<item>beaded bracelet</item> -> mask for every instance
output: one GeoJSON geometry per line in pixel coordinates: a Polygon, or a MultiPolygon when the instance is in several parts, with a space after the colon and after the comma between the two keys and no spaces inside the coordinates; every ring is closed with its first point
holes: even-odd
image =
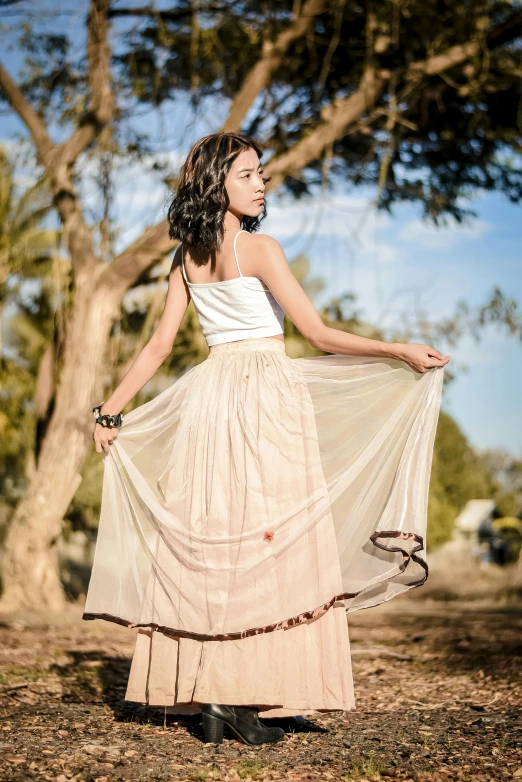
{"type": "Polygon", "coordinates": [[[123,415],[121,412],[116,415],[101,414],[101,408],[105,402],[103,402],[97,406],[92,409],[95,419],[95,423],[97,423],[104,427],[121,427],[123,423],[123,415]]]}

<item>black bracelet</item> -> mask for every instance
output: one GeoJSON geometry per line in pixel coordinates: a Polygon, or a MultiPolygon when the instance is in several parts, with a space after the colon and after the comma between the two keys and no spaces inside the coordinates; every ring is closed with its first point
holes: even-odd
{"type": "Polygon", "coordinates": [[[116,415],[101,414],[101,408],[105,402],[103,402],[97,406],[92,409],[95,419],[95,423],[97,423],[104,427],[121,427],[123,423],[123,415],[121,412],[116,415]]]}

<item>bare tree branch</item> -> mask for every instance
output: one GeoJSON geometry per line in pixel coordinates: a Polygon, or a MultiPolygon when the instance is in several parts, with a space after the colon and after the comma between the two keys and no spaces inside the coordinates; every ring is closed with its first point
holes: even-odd
{"type": "MultiPolygon", "coordinates": [[[[323,122],[285,154],[271,160],[265,165],[265,169],[272,178],[270,185],[275,188],[283,182],[284,177],[300,170],[318,157],[329,144],[345,135],[350,125],[354,122],[370,107],[375,104],[393,74],[389,71],[374,72],[368,69],[361,81],[359,89],[346,98],[334,102],[322,110],[323,122]]],[[[461,64],[476,55],[481,49],[478,41],[454,46],[443,53],[412,64],[402,74],[406,81],[439,74],[461,64]]],[[[502,27],[502,36],[497,37],[492,32],[491,40],[498,40],[504,44],[508,29],[511,35],[516,34],[516,25],[505,23],[502,27]]],[[[515,15],[520,23],[521,13],[515,15]]]]}
{"type": "MultiPolygon", "coordinates": [[[[191,6],[186,8],[175,10],[159,10],[152,6],[146,6],[139,8],[111,8],[109,12],[109,17],[148,17],[159,18],[163,21],[174,22],[178,22],[191,16],[195,13],[195,9],[191,6]]],[[[199,13],[220,12],[231,9],[235,2],[225,3],[212,3],[201,5],[197,8],[199,13]]]]}
{"type": "MultiPolygon", "coordinates": [[[[48,174],[56,205],[64,225],[63,235],[71,256],[71,260],[76,273],[82,270],[91,270],[101,265],[101,260],[95,256],[92,233],[86,222],[81,203],[75,191],[71,173],[71,165],[88,145],[111,119],[113,110],[113,97],[110,84],[110,48],[108,38],[108,25],[107,16],[110,0],[91,0],[88,21],[88,76],[90,91],[89,109],[80,126],[66,142],[55,148],[47,167],[48,174]]],[[[94,284],[94,280],[89,278],[90,283],[94,284]]]]}
{"type": "Polygon", "coordinates": [[[36,145],[38,155],[48,174],[59,165],[63,167],[71,164],[111,119],[114,101],[110,84],[110,49],[108,41],[108,18],[109,0],[91,0],[89,15],[89,33],[88,48],[90,100],[87,114],[81,121],[80,126],[67,141],[60,145],[53,144],[41,119],[31,106],[5,69],[0,63],[0,84],[13,109],[20,117],[30,132],[36,145]]]}
{"type": "Polygon", "coordinates": [[[113,288],[123,292],[150,266],[161,259],[176,246],[177,242],[169,239],[167,220],[163,221],[145,230],[143,234],[110,263],[98,280],[98,285],[113,288]]]}
{"type": "Polygon", "coordinates": [[[88,76],[90,92],[90,99],[88,111],[77,129],[61,148],[64,163],[68,165],[73,162],[98,134],[102,128],[108,124],[112,118],[114,105],[114,98],[111,87],[110,59],[111,55],[108,37],[108,12],[110,4],[109,0],[92,0],[89,13],[87,54],[88,58],[88,76]]]}
{"type": "Polygon", "coordinates": [[[110,87],[110,51],[108,41],[107,13],[110,0],[91,0],[89,16],[89,40],[88,44],[89,80],[91,95],[88,114],[80,128],[73,133],[69,140],[59,145],[53,144],[48,135],[46,127],[7,72],[0,66],[0,84],[13,108],[25,123],[34,140],[40,160],[44,166],[57,209],[64,225],[63,237],[70,253],[73,265],[76,270],[96,263],[91,232],[87,225],[71,179],[70,165],[112,116],[113,99],[110,87]]]}
{"type": "Polygon", "coordinates": [[[45,125],[26,99],[20,89],[14,82],[9,74],[0,63],[0,86],[3,90],[11,106],[25,124],[34,140],[38,156],[43,165],[45,165],[49,155],[53,148],[53,144],[47,133],[45,125]]]}
{"type": "Polygon", "coordinates": [[[476,55],[480,48],[479,42],[470,42],[462,45],[456,45],[440,55],[435,55],[427,60],[414,63],[409,67],[405,78],[416,78],[420,75],[425,75],[429,76],[438,74],[460,64],[476,55]]]}
{"type": "Polygon", "coordinates": [[[370,68],[365,71],[358,90],[345,99],[338,100],[324,108],[321,113],[324,122],[319,125],[292,148],[285,153],[268,161],[264,168],[267,173],[271,178],[270,189],[278,187],[286,176],[298,171],[320,156],[327,147],[335,140],[345,135],[349,127],[364,113],[372,108],[384,89],[387,79],[382,75],[376,74],[374,70],[370,68]]]}
{"type": "Polygon", "coordinates": [[[44,124],[5,69],[0,64],[0,84],[13,108],[26,125],[31,134],[35,144],[38,156],[46,172],[57,209],[64,225],[63,237],[71,255],[71,259],[75,268],[87,265],[92,258],[92,237],[81,212],[80,205],[74,191],[68,167],[62,163],[58,145],[54,145],[50,139],[44,124]]]}
{"type": "MultiPolygon", "coordinates": [[[[481,50],[481,43],[477,40],[452,47],[444,53],[434,56],[425,61],[412,64],[408,70],[413,77],[419,72],[429,75],[435,75],[455,66],[476,55],[481,50]]],[[[488,32],[485,42],[491,50],[510,41],[519,36],[522,19],[522,12],[518,10],[512,14],[500,25],[488,32]]]]}
{"type": "Polygon", "coordinates": [[[275,42],[266,40],[262,48],[262,56],[247,76],[241,88],[232,102],[228,116],[223,126],[223,132],[238,132],[249,109],[258,95],[268,84],[271,74],[279,68],[283,59],[293,42],[303,36],[308,30],[316,17],[328,7],[329,3],[325,0],[307,0],[299,13],[292,22],[291,26],[282,31],[275,42]]]}

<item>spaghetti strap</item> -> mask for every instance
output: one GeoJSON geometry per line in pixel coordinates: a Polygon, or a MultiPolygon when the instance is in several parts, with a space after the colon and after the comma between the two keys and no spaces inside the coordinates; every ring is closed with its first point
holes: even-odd
{"type": "Polygon", "coordinates": [[[238,238],[239,233],[243,232],[244,229],[241,229],[236,235],[234,239],[234,252],[236,263],[239,273],[240,277],[243,277],[239,264],[237,255],[236,246],[237,236],[238,238]]]}
{"type": "Polygon", "coordinates": [[[182,242],[181,247],[181,262],[182,272],[185,282],[188,283],[188,280],[185,272],[184,261],[184,247],[182,242]]]}

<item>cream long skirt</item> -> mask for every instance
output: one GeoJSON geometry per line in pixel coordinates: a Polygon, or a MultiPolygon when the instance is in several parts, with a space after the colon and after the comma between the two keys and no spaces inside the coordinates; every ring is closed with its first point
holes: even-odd
{"type": "Polygon", "coordinates": [[[293,627],[237,640],[203,642],[185,638],[175,639],[151,630],[142,630],[138,632],[125,699],[155,706],[172,707],[169,711],[180,714],[198,713],[200,703],[218,703],[232,705],[258,705],[261,716],[276,717],[311,714],[315,711],[352,710],[355,705],[346,611],[343,603],[338,603],[321,617],[293,627]]]}
{"type": "Polygon", "coordinates": [[[281,340],[265,338],[215,345],[204,362],[186,372],[157,397],[128,414],[118,438],[105,458],[102,503],[95,558],[83,618],[103,619],[139,629],[126,698],[130,700],[177,709],[194,709],[206,702],[257,706],[266,716],[354,708],[354,700],[346,613],[376,605],[426,581],[428,569],[422,555],[426,526],[428,484],[442,381],[442,368],[419,375],[401,361],[331,355],[291,360],[281,340]]]}

